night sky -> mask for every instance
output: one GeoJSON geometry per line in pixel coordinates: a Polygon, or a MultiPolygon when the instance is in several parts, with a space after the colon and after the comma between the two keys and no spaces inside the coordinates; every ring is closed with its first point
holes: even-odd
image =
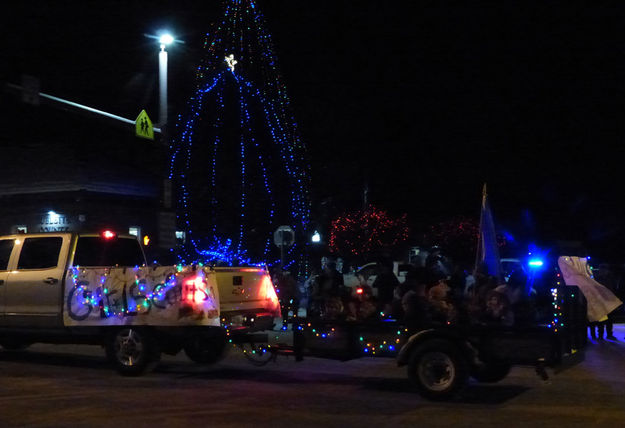
{"type": "MultiPolygon", "coordinates": [[[[571,6],[569,2],[501,2],[485,3],[310,1],[267,0],[258,2],[265,15],[304,143],[308,146],[313,174],[313,212],[323,207],[333,213],[361,207],[364,186],[369,184],[369,202],[396,213],[407,213],[415,229],[455,215],[478,216],[482,184],[488,182],[490,200],[498,226],[517,237],[543,240],[581,240],[595,251],[624,257],[625,221],[623,166],[624,150],[625,6],[571,6]]],[[[220,19],[220,1],[38,1],[9,3],[2,14],[1,80],[20,84],[21,73],[41,78],[41,91],[133,119],[143,107],[157,118],[157,44],[144,36],[166,27],[186,42],[170,49],[170,100],[172,116],[178,112],[193,89],[194,72],[203,53],[204,34],[220,19]]]]}

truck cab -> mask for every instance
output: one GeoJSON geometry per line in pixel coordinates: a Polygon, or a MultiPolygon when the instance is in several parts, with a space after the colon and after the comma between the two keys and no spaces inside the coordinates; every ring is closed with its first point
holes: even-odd
{"type": "Polygon", "coordinates": [[[145,266],[145,258],[141,247],[133,236],[115,236],[108,239],[96,234],[43,233],[41,234],[20,234],[0,237],[0,326],[59,328],[64,327],[62,315],[64,283],[67,269],[73,266],[93,267],[136,266],[145,266]]]}

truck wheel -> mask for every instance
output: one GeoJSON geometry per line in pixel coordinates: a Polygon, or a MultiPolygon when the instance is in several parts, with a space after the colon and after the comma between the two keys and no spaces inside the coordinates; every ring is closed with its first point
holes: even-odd
{"type": "Polygon", "coordinates": [[[209,338],[198,335],[191,338],[184,346],[184,351],[188,358],[194,362],[200,364],[214,364],[222,359],[226,350],[226,338],[216,337],[209,338]]]}
{"type": "Polygon", "coordinates": [[[497,361],[493,361],[484,364],[478,367],[474,367],[471,372],[471,377],[473,377],[476,381],[484,383],[493,383],[498,382],[505,378],[509,373],[511,369],[511,365],[507,363],[497,361]]]}
{"type": "Polygon", "coordinates": [[[451,397],[466,385],[468,376],[466,360],[461,356],[459,349],[450,342],[442,339],[434,339],[423,343],[413,350],[408,367],[408,376],[415,384],[422,396],[432,400],[444,400],[451,397]]]}
{"type": "Polygon", "coordinates": [[[115,331],[110,337],[106,345],[106,352],[107,356],[113,363],[120,374],[126,376],[137,376],[153,369],[158,363],[160,359],[160,350],[156,340],[149,330],[126,327],[115,331]]]}

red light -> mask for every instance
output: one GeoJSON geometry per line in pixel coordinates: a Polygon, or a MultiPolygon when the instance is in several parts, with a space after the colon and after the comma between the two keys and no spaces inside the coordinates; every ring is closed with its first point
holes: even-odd
{"type": "Polygon", "coordinates": [[[263,275],[262,284],[263,286],[260,288],[264,289],[264,295],[266,299],[270,301],[275,316],[281,316],[280,303],[274,287],[272,283],[270,275],[263,275]]]}
{"type": "Polygon", "coordinates": [[[192,302],[196,304],[200,304],[208,299],[208,295],[206,291],[205,283],[203,278],[199,276],[195,276],[185,280],[183,284],[183,294],[186,298],[187,301],[192,302]]]}
{"type": "Polygon", "coordinates": [[[105,230],[107,231],[102,232],[101,236],[105,239],[108,240],[112,239],[116,237],[116,234],[113,232],[109,230],[105,230]]]}
{"type": "Polygon", "coordinates": [[[357,288],[356,289],[356,294],[363,294],[363,288],[359,287],[357,288]]]}

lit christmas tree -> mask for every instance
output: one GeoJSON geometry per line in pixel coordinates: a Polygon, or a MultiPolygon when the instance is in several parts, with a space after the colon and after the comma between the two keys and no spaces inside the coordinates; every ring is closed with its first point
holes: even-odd
{"type": "Polygon", "coordinates": [[[280,78],[270,35],[266,32],[264,19],[254,0],[230,0],[225,3],[224,19],[212,34],[207,34],[204,60],[197,70],[195,94],[188,101],[188,113],[178,121],[172,142],[169,177],[176,187],[178,202],[177,210],[179,226],[185,228],[187,240],[179,256],[181,262],[262,263],[275,264],[277,249],[273,248],[273,231],[280,225],[290,225],[296,233],[296,242],[286,253],[285,266],[301,271],[304,267],[306,241],[305,237],[309,222],[309,169],[304,146],[300,139],[285,87],[280,78]]]}

